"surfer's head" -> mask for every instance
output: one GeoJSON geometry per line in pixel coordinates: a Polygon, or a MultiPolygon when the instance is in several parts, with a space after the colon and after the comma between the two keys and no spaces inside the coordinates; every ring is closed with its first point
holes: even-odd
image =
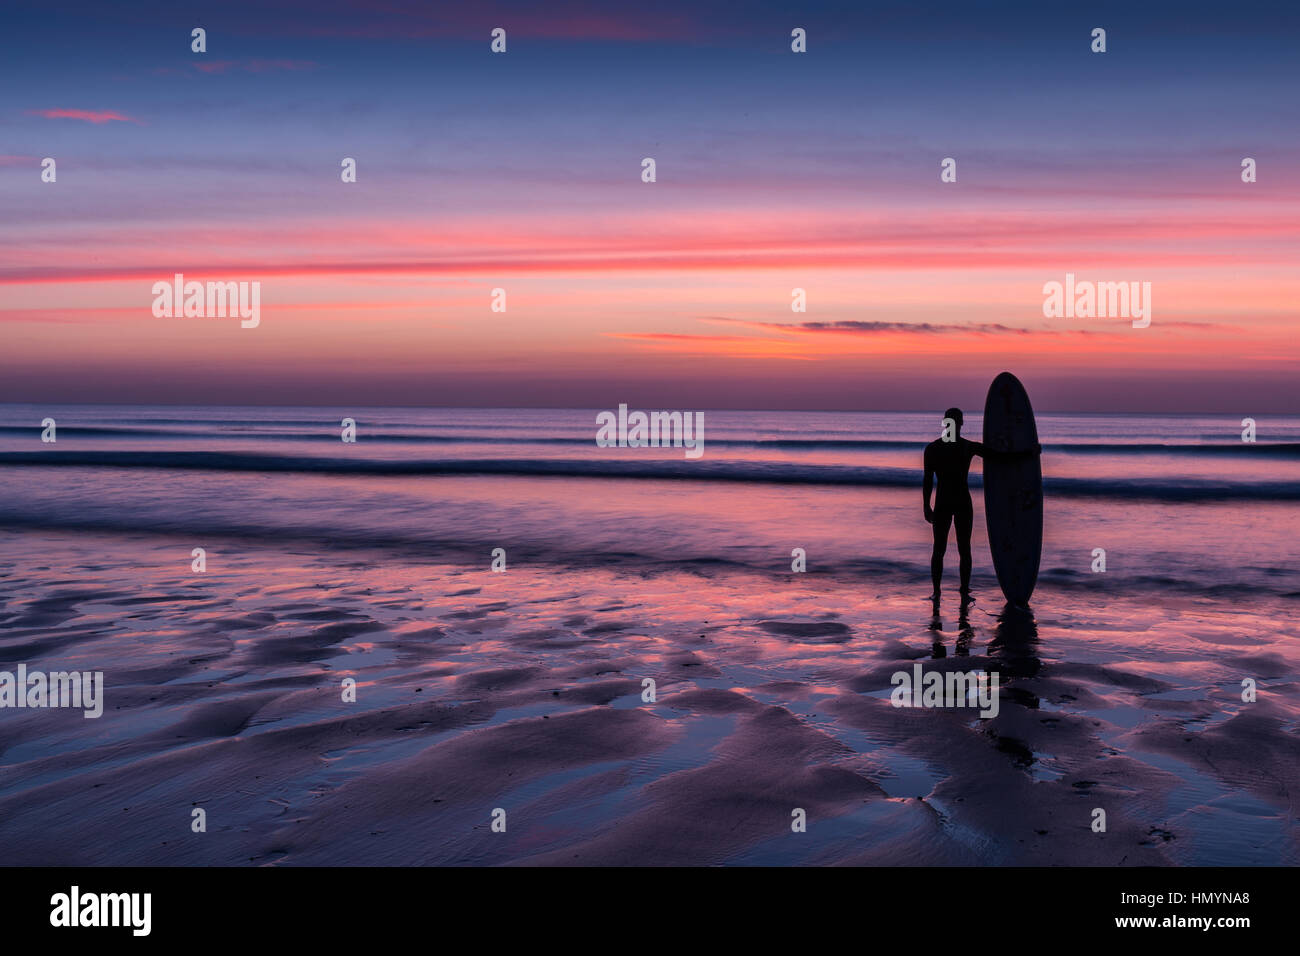
{"type": "Polygon", "coordinates": [[[960,433],[963,423],[963,416],[962,412],[959,408],[953,407],[946,410],[944,414],[944,419],[952,419],[955,423],[957,432],[960,433]]]}

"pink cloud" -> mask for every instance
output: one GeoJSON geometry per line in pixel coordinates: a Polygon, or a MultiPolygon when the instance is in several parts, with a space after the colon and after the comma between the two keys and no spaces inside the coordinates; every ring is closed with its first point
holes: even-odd
{"type": "Polygon", "coordinates": [[[61,118],[81,120],[93,123],[98,125],[112,121],[139,123],[140,121],[113,110],[102,110],[98,111],[74,109],[46,109],[44,110],[31,110],[27,111],[29,115],[35,115],[47,118],[61,118]]]}

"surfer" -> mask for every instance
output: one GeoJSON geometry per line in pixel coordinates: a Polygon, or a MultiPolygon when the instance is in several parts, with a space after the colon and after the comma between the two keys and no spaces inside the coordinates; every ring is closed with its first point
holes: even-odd
{"type": "Polygon", "coordinates": [[[973,524],[973,505],[968,484],[969,467],[974,456],[1007,460],[1041,453],[1041,444],[1023,452],[1001,453],[988,451],[982,442],[970,441],[960,436],[964,413],[954,406],[945,412],[945,436],[928,444],[924,452],[924,517],[933,527],[933,545],[931,572],[934,591],[930,599],[935,605],[939,604],[943,564],[950,528],[955,525],[959,557],[960,591],[963,606],[971,602],[970,585],[972,562],[970,543],[973,524]],[[937,487],[932,508],[931,497],[937,480],[937,487]],[[948,419],[953,423],[949,438],[947,423],[948,419]]]}
{"type": "Polygon", "coordinates": [[[953,422],[952,440],[941,438],[927,445],[924,452],[924,517],[933,527],[933,550],[931,562],[931,573],[934,590],[931,599],[937,605],[940,599],[940,586],[950,527],[956,525],[962,604],[969,603],[972,561],[970,544],[973,522],[973,505],[968,484],[968,472],[973,456],[984,455],[984,444],[962,438],[960,433],[963,421],[962,410],[954,407],[944,412],[944,418],[953,422]],[[932,509],[931,498],[937,479],[937,488],[932,509]]]}

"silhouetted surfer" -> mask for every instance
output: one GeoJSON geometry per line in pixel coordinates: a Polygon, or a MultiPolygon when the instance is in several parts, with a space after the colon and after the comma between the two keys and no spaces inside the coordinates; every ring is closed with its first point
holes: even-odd
{"type": "Polygon", "coordinates": [[[969,468],[974,455],[1005,461],[1041,453],[1040,443],[1025,451],[1005,453],[987,450],[984,443],[967,440],[960,435],[964,417],[960,409],[953,407],[944,412],[944,431],[941,438],[928,444],[924,453],[924,518],[933,525],[933,546],[931,570],[934,591],[931,598],[935,605],[939,603],[943,564],[950,526],[956,527],[959,556],[960,590],[963,605],[971,602],[970,581],[972,562],[970,544],[973,522],[973,505],[968,484],[969,468]],[[937,488],[932,509],[931,496],[937,480],[937,488]]]}
{"type": "Polygon", "coordinates": [[[931,601],[939,602],[942,573],[950,526],[955,524],[959,556],[960,588],[963,604],[970,600],[970,580],[972,561],[970,544],[973,522],[973,505],[968,485],[968,472],[972,457],[986,453],[983,444],[962,438],[960,434],[963,418],[961,410],[954,407],[945,411],[944,436],[926,446],[924,454],[924,517],[933,527],[933,547],[931,571],[934,590],[931,601]],[[938,484],[933,509],[930,502],[935,480],[938,484]]]}

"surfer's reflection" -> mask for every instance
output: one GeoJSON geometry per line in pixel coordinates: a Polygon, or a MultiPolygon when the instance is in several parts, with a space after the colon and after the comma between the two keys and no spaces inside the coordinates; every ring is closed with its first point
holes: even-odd
{"type": "Polygon", "coordinates": [[[974,635],[974,631],[969,618],[969,603],[963,603],[960,608],[958,622],[958,639],[956,643],[955,652],[957,656],[968,656],[970,648],[974,635]]]}
{"type": "Polygon", "coordinates": [[[932,641],[932,659],[940,659],[946,657],[946,649],[944,639],[942,619],[940,615],[938,600],[933,600],[932,605],[932,614],[927,628],[934,633],[932,641]]]}
{"type": "MultiPolygon", "coordinates": [[[[960,607],[957,624],[958,632],[955,648],[955,656],[968,656],[974,636],[974,630],[969,617],[970,603],[963,603],[960,607]]],[[[947,654],[942,618],[939,612],[938,603],[935,601],[928,628],[934,635],[932,642],[932,659],[946,658],[947,654]]]]}
{"type": "Polygon", "coordinates": [[[1031,609],[1007,603],[999,615],[987,651],[991,666],[996,667],[1007,690],[1007,698],[1037,710],[1038,697],[1021,687],[1011,685],[1012,680],[1032,677],[1038,673],[1042,663],[1037,656],[1039,640],[1037,625],[1031,609]]]}

